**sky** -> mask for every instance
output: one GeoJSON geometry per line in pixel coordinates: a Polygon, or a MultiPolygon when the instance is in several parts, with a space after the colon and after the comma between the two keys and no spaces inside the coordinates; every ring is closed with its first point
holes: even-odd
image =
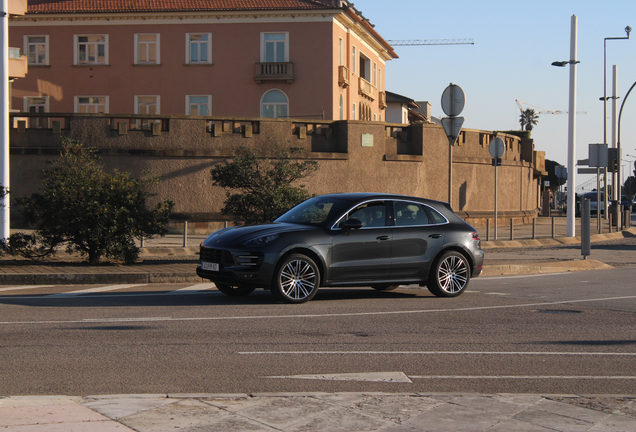
{"type": "MultiPolygon", "coordinates": [[[[520,111],[515,101],[520,100],[524,109],[569,111],[569,65],[562,68],[551,66],[552,61],[570,61],[570,35],[572,14],[578,16],[577,95],[576,160],[588,158],[588,144],[603,143],[603,84],[604,39],[610,37],[624,37],[626,25],[635,28],[629,40],[607,40],[607,95],[612,96],[612,66],[617,65],[617,79],[618,111],[629,89],[636,80],[636,3],[632,0],[608,0],[603,2],[587,0],[536,0],[532,2],[483,0],[430,2],[422,0],[355,0],[354,5],[372,23],[383,38],[389,40],[424,39],[474,39],[474,45],[398,46],[394,48],[400,58],[386,62],[386,90],[432,104],[432,114],[436,117],[445,117],[440,105],[441,93],[451,83],[459,85],[466,95],[466,105],[461,115],[465,118],[464,127],[469,129],[498,130],[519,129],[520,111]]],[[[567,166],[568,154],[568,114],[542,114],[532,132],[536,150],[546,152],[546,158],[567,166]]],[[[621,139],[624,179],[633,171],[636,158],[636,88],[626,100],[621,119],[621,139]]],[[[589,191],[596,187],[595,175],[576,175],[577,192],[589,191]]],[[[612,115],[611,100],[607,103],[607,141],[611,147],[612,115]]]]}

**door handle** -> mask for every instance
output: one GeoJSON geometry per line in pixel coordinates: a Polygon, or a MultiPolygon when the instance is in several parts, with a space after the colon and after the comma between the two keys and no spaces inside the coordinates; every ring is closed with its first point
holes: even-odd
{"type": "Polygon", "coordinates": [[[428,238],[434,238],[436,239],[442,237],[442,234],[432,234],[428,236],[430,237],[428,238]]]}
{"type": "Polygon", "coordinates": [[[380,236],[376,238],[376,240],[381,241],[385,241],[390,239],[392,237],[388,236],[380,236]]]}

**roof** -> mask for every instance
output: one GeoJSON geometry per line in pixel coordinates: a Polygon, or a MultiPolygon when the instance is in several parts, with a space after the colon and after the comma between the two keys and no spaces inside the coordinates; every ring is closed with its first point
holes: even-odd
{"type": "Polygon", "coordinates": [[[420,105],[412,99],[392,92],[386,91],[386,102],[403,103],[407,104],[409,107],[414,108],[420,108],[420,105]]]}
{"type": "Polygon", "coordinates": [[[99,13],[110,12],[114,13],[131,12],[174,12],[197,11],[229,11],[274,10],[321,10],[337,8],[339,2],[330,0],[28,0],[28,14],[65,13],[99,13]]]}

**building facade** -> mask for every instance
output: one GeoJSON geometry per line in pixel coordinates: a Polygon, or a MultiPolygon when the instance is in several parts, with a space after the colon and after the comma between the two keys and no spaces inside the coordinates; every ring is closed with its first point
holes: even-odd
{"type": "Polygon", "coordinates": [[[386,61],[397,57],[390,46],[350,3],[339,0],[265,0],[258,1],[178,0],[142,0],[134,2],[123,0],[84,1],[80,0],[29,0],[27,15],[12,18],[10,24],[10,46],[21,46],[28,59],[29,74],[14,84],[11,104],[14,110],[28,112],[149,114],[246,117],[384,120],[384,74],[386,61]]]}

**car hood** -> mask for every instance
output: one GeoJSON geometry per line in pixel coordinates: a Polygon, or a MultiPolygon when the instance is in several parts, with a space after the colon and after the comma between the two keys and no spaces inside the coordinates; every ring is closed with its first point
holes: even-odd
{"type": "Polygon", "coordinates": [[[284,223],[273,223],[269,224],[244,226],[237,226],[226,228],[211,234],[203,243],[203,246],[212,248],[233,246],[240,245],[249,240],[263,236],[302,231],[315,230],[317,227],[296,224],[284,223]]]}

